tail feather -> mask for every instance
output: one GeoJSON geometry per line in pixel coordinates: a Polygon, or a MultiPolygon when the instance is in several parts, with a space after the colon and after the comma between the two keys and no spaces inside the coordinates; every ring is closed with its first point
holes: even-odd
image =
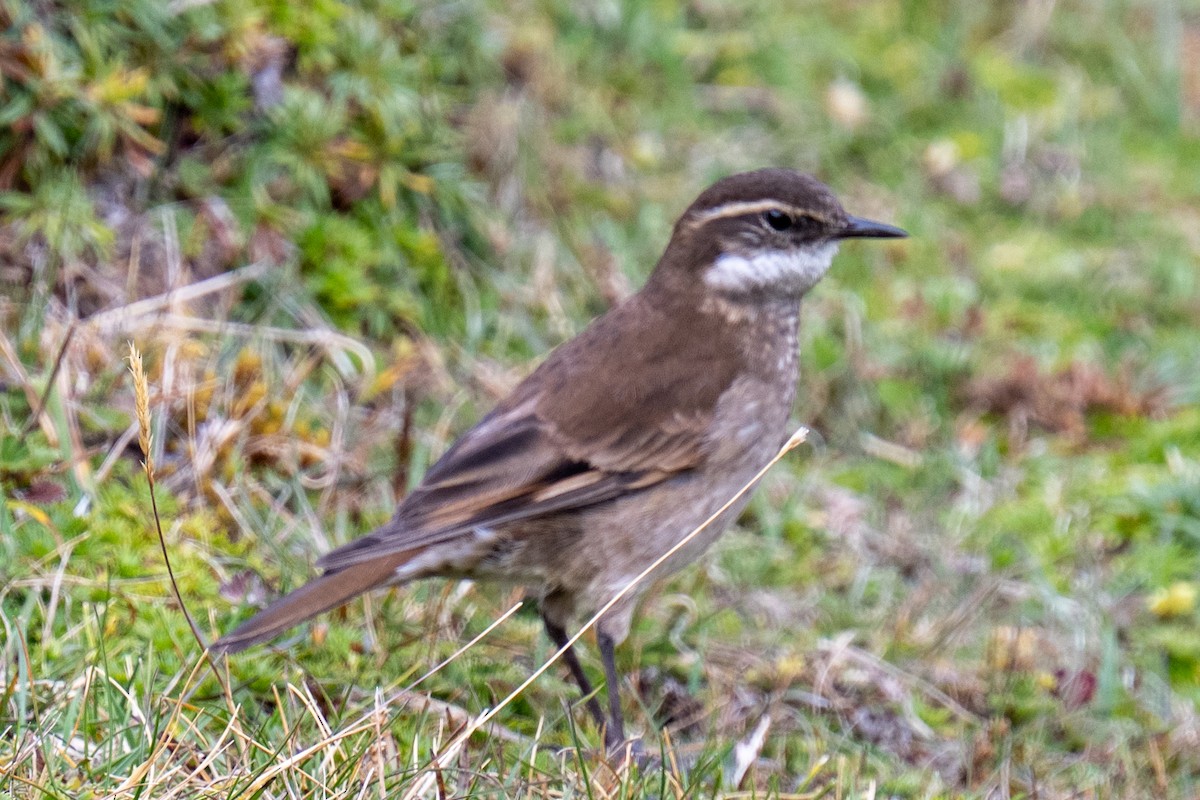
{"type": "Polygon", "coordinates": [[[396,569],[416,554],[412,550],[391,554],[357,564],[343,570],[322,575],[276,601],[210,646],[210,651],[217,653],[236,653],[253,645],[270,640],[291,627],[319,614],[340,606],[356,596],[386,583],[394,577],[396,569]]]}

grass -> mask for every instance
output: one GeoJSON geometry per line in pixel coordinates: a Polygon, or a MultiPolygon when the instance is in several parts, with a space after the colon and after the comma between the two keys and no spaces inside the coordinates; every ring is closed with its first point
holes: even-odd
{"type": "MultiPolygon", "coordinates": [[[[860,3],[444,3],[30,3],[0,2],[0,209],[0,794],[18,797],[665,797],[1193,797],[1200,782],[1200,636],[1196,635],[1200,537],[1199,243],[1194,202],[1200,110],[1190,53],[1199,35],[1191,6],[1141,0],[991,6],[954,0],[866,0],[860,3]],[[209,671],[167,584],[139,450],[126,342],[145,351],[159,510],[179,590],[208,638],[228,629],[254,605],[307,579],[318,554],[380,523],[430,462],[544,353],[645,278],[680,208],[719,174],[766,164],[802,167],[830,182],[852,211],[906,226],[913,238],[881,247],[847,246],[805,307],[798,418],[815,434],[768,475],[740,524],[702,561],[653,593],[619,655],[631,723],[659,764],[609,765],[562,669],[550,668],[434,771],[430,760],[554,655],[518,590],[435,581],[375,595],[209,671]]],[[[600,664],[585,640],[585,666],[598,677],[600,664]]]]}

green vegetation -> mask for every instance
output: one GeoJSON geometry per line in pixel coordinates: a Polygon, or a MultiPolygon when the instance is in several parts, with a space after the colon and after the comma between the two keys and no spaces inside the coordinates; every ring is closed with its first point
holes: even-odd
{"type": "Polygon", "coordinates": [[[0,602],[0,795],[24,798],[465,796],[613,797],[742,795],[748,797],[1194,797],[1200,789],[1200,269],[1200,72],[1200,6],[1146,0],[1003,4],[947,0],[867,0],[857,3],[595,1],[286,3],[282,0],[0,0],[0,602]],[[825,178],[853,211],[906,226],[913,239],[870,248],[848,245],[806,306],[798,418],[820,435],[773,470],[737,529],[704,561],[655,592],[619,657],[644,705],[627,711],[660,763],[613,769],[596,756],[598,741],[560,667],[549,670],[436,773],[425,766],[472,717],[497,704],[553,653],[531,611],[523,608],[423,682],[414,683],[514,605],[519,590],[433,582],[372,596],[210,672],[168,587],[138,454],[125,342],[147,352],[159,506],[179,588],[207,636],[229,629],[254,603],[305,580],[318,553],[379,523],[426,465],[544,353],[645,277],[683,206],[714,177],[763,164],[799,167],[825,178]]]}

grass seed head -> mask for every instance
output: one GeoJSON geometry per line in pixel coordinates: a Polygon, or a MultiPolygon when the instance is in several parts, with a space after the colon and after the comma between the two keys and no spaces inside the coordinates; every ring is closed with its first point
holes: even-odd
{"type": "Polygon", "coordinates": [[[144,465],[148,474],[153,473],[153,465],[151,451],[151,436],[148,385],[143,366],[142,355],[135,345],[130,341],[128,359],[130,371],[133,377],[135,398],[135,409],[139,427],[139,445],[145,458],[144,465]]]}

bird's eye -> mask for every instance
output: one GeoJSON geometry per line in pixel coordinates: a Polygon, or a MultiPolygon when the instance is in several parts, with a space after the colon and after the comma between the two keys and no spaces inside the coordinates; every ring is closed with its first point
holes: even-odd
{"type": "Polygon", "coordinates": [[[777,231],[785,231],[792,227],[794,223],[793,217],[783,212],[772,209],[764,213],[764,220],[771,228],[777,231]]]}

